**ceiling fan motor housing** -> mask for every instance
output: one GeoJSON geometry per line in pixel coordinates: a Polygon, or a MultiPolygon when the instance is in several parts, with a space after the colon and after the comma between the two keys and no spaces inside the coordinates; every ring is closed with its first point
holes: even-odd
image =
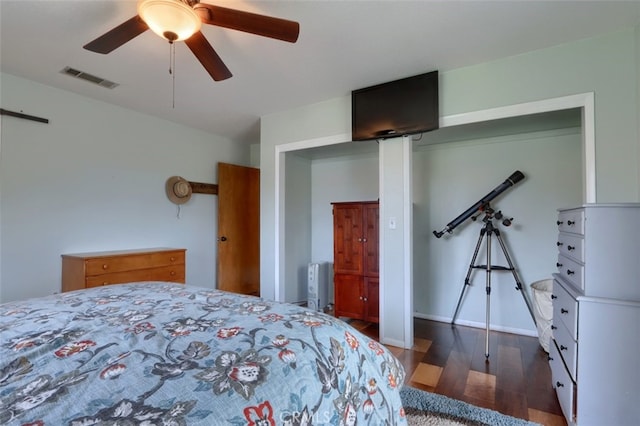
{"type": "Polygon", "coordinates": [[[200,30],[201,25],[201,21],[198,15],[188,3],[177,0],[139,0],[137,7],[138,14],[153,32],[171,42],[175,41],[179,41],[187,39],[200,30]]]}

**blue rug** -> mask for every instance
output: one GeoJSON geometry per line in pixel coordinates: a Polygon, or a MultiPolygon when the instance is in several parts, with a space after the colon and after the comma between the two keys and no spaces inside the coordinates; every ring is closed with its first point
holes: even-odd
{"type": "Polygon", "coordinates": [[[499,413],[499,412],[475,406],[468,403],[406,386],[401,389],[400,393],[409,425],[414,426],[431,425],[435,426],[444,425],[487,426],[539,426],[538,424],[499,413]]]}

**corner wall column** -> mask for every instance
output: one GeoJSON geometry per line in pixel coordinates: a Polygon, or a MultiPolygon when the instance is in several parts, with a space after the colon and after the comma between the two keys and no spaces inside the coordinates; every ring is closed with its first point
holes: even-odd
{"type": "Polygon", "coordinates": [[[413,324],[412,233],[412,144],[410,135],[381,141],[379,151],[380,201],[380,339],[382,343],[410,349],[413,345],[413,324]]]}

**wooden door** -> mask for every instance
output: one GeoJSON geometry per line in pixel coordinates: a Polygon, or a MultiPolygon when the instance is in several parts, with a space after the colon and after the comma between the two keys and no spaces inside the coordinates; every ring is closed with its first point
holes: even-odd
{"type": "Polygon", "coordinates": [[[260,235],[259,198],[259,169],[218,162],[218,230],[217,289],[243,294],[260,295],[260,262],[259,239],[260,235]]]}
{"type": "Polygon", "coordinates": [[[334,204],[333,208],[334,222],[334,273],[362,274],[363,269],[362,248],[363,244],[362,223],[362,207],[358,204],[334,204]]]}

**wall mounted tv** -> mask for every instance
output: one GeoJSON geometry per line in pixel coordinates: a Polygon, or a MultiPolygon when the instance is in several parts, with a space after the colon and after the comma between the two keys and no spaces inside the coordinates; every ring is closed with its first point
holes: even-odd
{"type": "Polygon", "coordinates": [[[427,73],[352,91],[352,141],[360,141],[387,138],[419,133],[437,129],[439,125],[438,70],[427,73]]]}

